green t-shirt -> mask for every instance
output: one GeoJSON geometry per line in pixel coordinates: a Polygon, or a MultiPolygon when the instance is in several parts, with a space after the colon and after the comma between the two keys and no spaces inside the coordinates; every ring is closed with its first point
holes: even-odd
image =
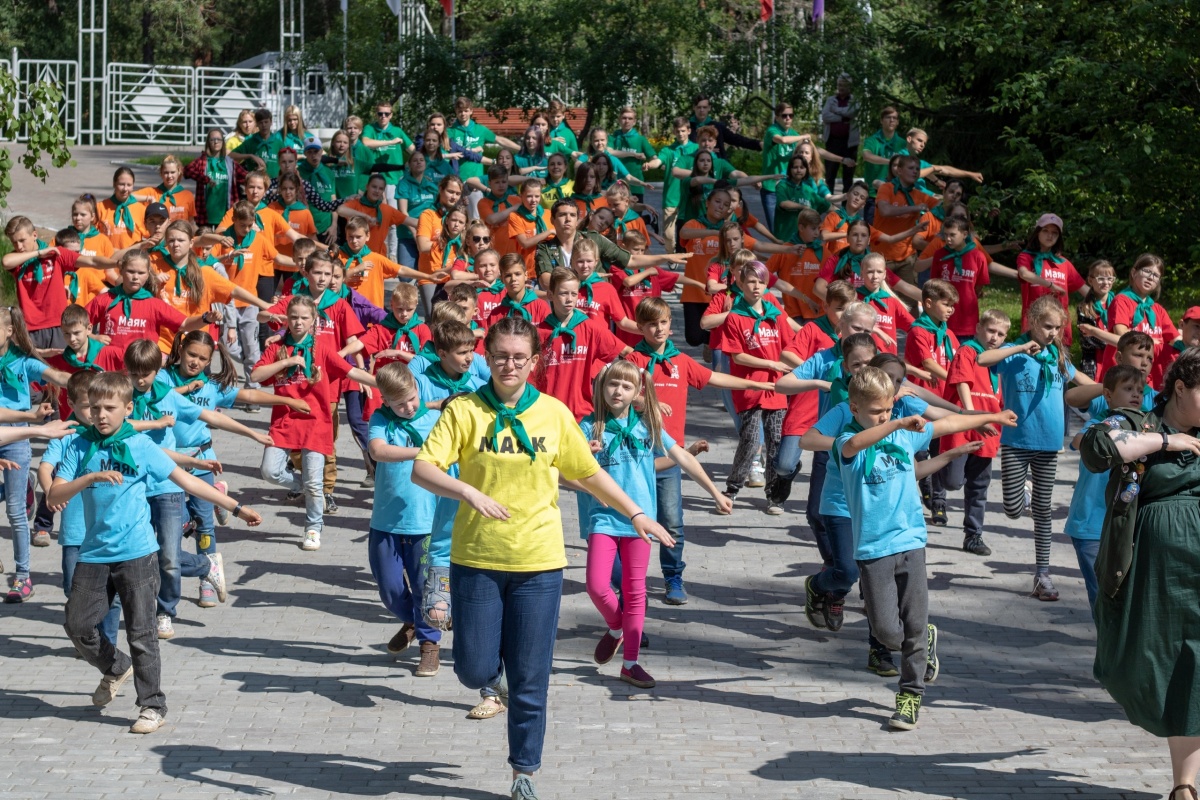
{"type": "MultiPolygon", "coordinates": [[[[680,179],[680,204],[677,224],[681,226],[684,222],[697,218],[703,213],[707,200],[714,188],[714,184],[704,184],[701,188],[698,198],[691,198],[689,179],[680,179]]],[[[713,172],[711,177],[717,180],[728,178],[735,170],[733,164],[713,154],[713,172]]],[[[679,159],[676,166],[682,169],[693,170],[696,154],[687,157],[679,159]]]]}
{"type": "Polygon", "coordinates": [[[672,174],[672,170],[675,166],[679,166],[679,160],[692,157],[697,151],[699,146],[695,142],[686,141],[681,144],[673,144],[665,147],[657,154],[662,163],[664,171],[663,188],[663,208],[677,208],[681,200],[681,180],[672,174]]]}
{"type": "Polygon", "coordinates": [[[284,141],[275,134],[265,138],[257,133],[247,137],[232,153],[253,155],[263,160],[269,178],[274,179],[279,175],[278,152],[284,141]]]}
{"type": "MultiPolygon", "coordinates": [[[[790,180],[777,181],[776,193],[777,203],[788,201],[798,203],[804,208],[811,208],[823,214],[829,210],[830,204],[826,198],[831,193],[825,181],[817,181],[809,177],[797,185],[790,180]]],[[[797,222],[801,209],[785,209],[777,205],[772,233],[783,242],[790,241],[798,235],[797,222]]]]}
{"type": "Polygon", "coordinates": [[[547,132],[546,142],[545,145],[547,154],[554,152],[562,152],[567,155],[580,149],[575,134],[566,126],[565,121],[547,132]],[[552,141],[556,138],[561,138],[565,140],[565,144],[552,141]],[[556,145],[558,149],[551,149],[551,145],[556,145]]]}
{"type": "MultiPolygon", "coordinates": [[[[421,181],[415,181],[407,170],[402,173],[394,173],[400,176],[396,191],[396,197],[407,201],[407,216],[417,218],[425,210],[434,207],[437,201],[439,192],[438,181],[432,177],[428,169],[424,174],[421,181]]],[[[412,229],[406,225],[396,226],[398,238],[411,239],[414,235],[412,229]]]]}
{"type": "MultiPolygon", "coordinates": [[[[863,150],[889,160],[894,156],[906,151],[906,141],[895,132],[890,140],[884,138],[882,130],[878,130],[864,141],[863,150]]],[[[863,160],[863,174],[871,197],[875,197],[876,193],[875,181],[889,181],[888,164],[874,164],[863,160]]]]}
{"type": "MultiPolygon", "coordinates": [[[[427,157],[426,162],[427,164],[426,173],[427,178],[432,175],[439,183],[445,176],[455,174],[453,162],[443,157],[434,159],[427,157]]],[[[468,163],[464,158],[460,163],[460,169],[468,163]]],[[[443,151],[443,155],[447,151],[443,151]]]]}
{"type": "Polygon", "coordinates": [[[360,138],[352,147],[354,165],[353,170],[356,175],[355,189],[347,194],[342,194],[339,187],[339,196],[347,196],[360,193],[364,190],[371,174],[370,169],[375,162],[375,153],[362,142],[360,138]]]}
{"type": "MultiPolygon", "coordinates": [[[[474,150],[496,141],[496,136],[489,128],[470,119],[467,126],[460,125],[457,121],[446,130],[450,140],[457,143],[465,149],[474,150]]],[[[471,177],[482,178],[485,173],[484,164],[461,159],[459,166],[459,175],[465,181],[471,177]]]]}
{"type": "MultiPolygon", "coordinates": [[[[789,127],[785,129],[774,123],[765,131],[762,148],[763,155],[762,162],[762,174],[786,174],[786,164],[795,150],[797,144],[780,144],[773,141],[774,136],[794,136],[798,133],[789,127]]],[[[777,180],[763,181],[763,188],[767,191],[776,191],[777,180]]]]}
{"type": "Polygon", "coordinates": [[[536,177],[544,180],[547,175],[546,169],[547,159],[546,155],[539,159],[533,156],[527,156],[518,154],[514,156],[514,162],[517,167],[522,169],[532,167],[539,167],[534,171],[529,173],[525,173],[526,177],[536,177]]]}
{"type": "MultiPolygon", "coordinates": [[[[648,161],[653,160],[657,155],[648,140],[635,129],[631,129],[628,133],[617,132],[610,138],[610,149],[642,153],[648,161]]],[[[634,158],[623,158],[619,159],[629,174],[640,180],[644,179],[643,162],[634,158]]],[[[639,196],[644,196],[644,189],[639,186],[632,186],[631,191],[639,196]]]]}
{"type": "MultiPolygon", "coordinates": [[[[380,129],[374,122],[364,128],[361,138],[369,140],[385,140],[400,139],[402,143],[387,145],[377,148],[370,148],[374,154],[373,163],[388,164],[402,166],[405,162],[405,156],[407,149],[413,146],[411,139],[403,130],[390,124],[380,129]]],[[[388,185],[399,185],[401,172],[384,172],[383,174],[388,185]]]]}
{"type": "MultiPolygon", "coordinates": [[[[322,199],[328,201],[334,200],[337,194],[336,183],[336,175],[323,163],[314,168],[305,159],[298,164],[297,170],[302,179],[310,184],[322,199]]],[[[309,207],[318,233],[326,231],[332,223],[332,213],[309,207]]]]}

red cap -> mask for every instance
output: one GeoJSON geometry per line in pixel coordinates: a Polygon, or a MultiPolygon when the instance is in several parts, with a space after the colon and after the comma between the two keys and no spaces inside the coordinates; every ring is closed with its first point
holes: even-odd
{"type": "Polygon", "coordinates": [[[1193,320],[1200,321],[1200,306],[1192,306],[1185,312],[1182,318],[1183,321],[1193,320]]]}

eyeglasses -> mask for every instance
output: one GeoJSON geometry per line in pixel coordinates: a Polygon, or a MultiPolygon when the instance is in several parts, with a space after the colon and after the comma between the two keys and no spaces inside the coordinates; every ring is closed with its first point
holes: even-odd
{"type": "Polygon", "coordinates": [[[471,236],[472,243],[476,244],[487,243],[491,241],[491,236],[471,236]]]}
{"type": "Polygon", "coordinates": [[[511,362],[516,369],[523,369],[532,360],[532,356],[509,356],[489,353],[486,358],[490,364],[495,367],[501,367],[511,362]]]}

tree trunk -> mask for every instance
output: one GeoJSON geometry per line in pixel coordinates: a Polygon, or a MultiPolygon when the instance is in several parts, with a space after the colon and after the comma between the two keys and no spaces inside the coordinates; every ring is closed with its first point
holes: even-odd
{"type": "Polygon", "coordinates": [[[146,65],[150,66],[154,64],[154,43],[151,34],[151,30],[153,19],[150,2],[143,3],[143,12],[141,17],[142,37],[143,42],[142,47],[142,53],[143,61],[146,65]]]}

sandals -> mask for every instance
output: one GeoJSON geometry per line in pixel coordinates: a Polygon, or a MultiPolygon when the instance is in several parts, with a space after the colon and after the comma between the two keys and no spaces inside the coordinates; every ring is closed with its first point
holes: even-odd
{"type": "Polygon", "coordinates": [[[505,706],[498,697],[492,697],[482,701],[469,711],[467,718],[475,720],[483,720],[495,717],[507,710],[505,706]]]}
{"type": "MultiPolygon", "coordinates": [[[[1191,785],[1184,784],[1176,786],[1172,789],[1168,796],[1168,800],[1176,800],[1176,793],[1184,789],[1190,796],[1190,800],[1199,800],[1196,788],[1191,785]]],[[[1187,800],[1186,796],[1183,800],[1187,800]]]]}

